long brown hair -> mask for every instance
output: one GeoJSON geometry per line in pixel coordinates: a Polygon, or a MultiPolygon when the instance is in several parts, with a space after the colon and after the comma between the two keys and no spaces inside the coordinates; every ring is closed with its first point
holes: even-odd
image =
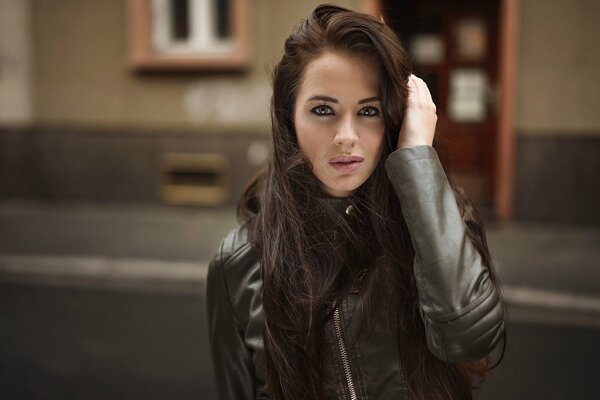
{"type": "MultiPolygon", "coordinates": [[[[470,399],[473,375],[480,375],[490,366],[485,363],[469,364],[446,364],[431,354],[426,345],[424,327],[417,308],[417,291],[412,270],[414,251],[398,200],[384,170],[384,163],[388,155],[395,150],[408,93],[406,84],[412,69],[407,53],[391,29],[375,18],[334,6],[321,5],[306,20],[296,27],[285,43],[285,53],[273,72],[273,93],[271,107],[273,154],[267,168],[249,183],[238,208],[239,217],[248,228],[250,240],[260,257],[263,297],[265,359],[269,392],[273,399],[320,399],[324,385],[321,368],[324,324],[331,316],[333,305],[340,301],[360,272],[357,265],[376,265],[376,273],[385,274],[393,284],[388,289],[395,300],[400,340],[398,344],[403,360],[412,397],[419,399],[470,399]],[[381,158],[370,178],[346,199],[359,210],[353,218],[340,218],[334,203],[324,191],[298,147],[293,120],[295,99],[306,65],[327,51],[337,51],[369,58],[379,69],[380,95],[384,112],[385,136],[381,158]]],[[[474,208],[461,191],[455,191],[458,204],[468,228],[469,235],[488,267],[492,267],[482,222],[474,208]]],[[[374,279],[367,279],[363,294],[367,308],[374,279]]],[[[498,284],[491,270],[493,283],[498,284]]]]}

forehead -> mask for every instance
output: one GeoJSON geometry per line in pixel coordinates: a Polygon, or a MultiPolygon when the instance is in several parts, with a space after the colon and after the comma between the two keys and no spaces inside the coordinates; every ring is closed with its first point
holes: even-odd
{"type": "Polygon", "coordinates": [[[310,62],[305,69],[299,92],[299,98],[318,94],[331,96],[341,99],[339,101],[360,99],[377,95],[379,90],[379,76],[377,66],[371,59],[337,52],[326,52],[310,62]]]}

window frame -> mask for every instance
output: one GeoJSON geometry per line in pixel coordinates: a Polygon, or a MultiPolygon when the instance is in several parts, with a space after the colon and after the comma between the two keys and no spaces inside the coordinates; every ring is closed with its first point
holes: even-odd
{"type": "Polygon", "coordinates": [[[151,0],[128,0],[128,18],[130,26],[129,34],[130,38],[129,65],[133,70],[235,70],[247,68],[248,62],[248,52],[249,30],[247,26],[248,16],[247,0],[232,0],[230,8],[233,46],[231,51],[220,54],[162,54],[155,51],[152,45],[152,27],[151,0]]]}

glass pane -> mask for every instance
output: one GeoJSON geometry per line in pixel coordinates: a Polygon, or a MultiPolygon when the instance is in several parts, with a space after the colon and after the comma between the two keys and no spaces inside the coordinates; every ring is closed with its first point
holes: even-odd
{"type": "Polygon", "coordinates": [[[485,21],[479,18],[471,18],[460,20],[456,27],[455,33],[457,52],[457,54],[460,60],[477,62],[482,60],[486,57],[487,51],[487,27],[485,21]]]}
{"type": "Polygon", "coordinates": [[[409,50],[414,62],[418,64],[438,64],[444,61],[445,53],[445,43],[442,35],[436,34],[429,33],[425,34],[419,34],[415,35],[410,39],[409,46],[409,50]]]}
{"type": "Polygon", "coordinates": [[[450,91],[448,99],[448,114],[453,121],[458,122],[481,122],[485,120],[487,104],[486,100],[488,84],[486,75],[484,70],[480,69],[466,69],[456,69],[450,72],[450,91]]]}
{"type": "Polygon", "coordinates": [[[215,36],[220,39],[225,39],[231,37],[231,17],[230,12],[231,0],[214,0],[214,8],[215,16],[214,20],[215,24],[215,36]]]}
{"type": "Polygon", "coordinates": [[[171,37],[176,40],[184,40],[190,37],[190,7],[189,0],[171,0],[171,37]]]}

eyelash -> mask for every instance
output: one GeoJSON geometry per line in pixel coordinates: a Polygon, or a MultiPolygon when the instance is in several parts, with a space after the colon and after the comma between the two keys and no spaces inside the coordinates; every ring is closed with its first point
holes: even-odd
{"type": "Polygon", "coordinates": [[[328,106],[324,105],[321,105],[317,106],[312,109],[311,110],[312,113],[318,116],[326,116],[331,115],[333,114],[333,110],[328,106]],[[317,110],[324,110],[322,109],[327,110],[324,112],[320,112],[317,110]]]}
{"type": "MultiPolygon", "coordinates": [[[[325,116],[334,115],[334,112],[332,108],[326,105],[320,105],[316,107],[314,107],[311,111],[312,113],[318,116],[325,116]],[[328,111],[325,113],[321,113],[318,111],[316,111],[320,109],[325,109],[328,111]]],[[[375,117],[379,115],[380,115],[380,110],[375,107],[369,106],[361,109],[359,112],[360,115],[368,117],[375,117]],[[372,110],[374,114],[360,114],[365,110],[372,110]]]]}
{"type": "Polygon", "coordinates": [[[368,117],[373,117],[378,116],[380,115],[380,111],[378,108],[370,106],[366,107],[365,107],[359,111],[368,110],[372,110],[373,112],[374,113],[370,115],[364,114],[362,114],[368,117]]]}

